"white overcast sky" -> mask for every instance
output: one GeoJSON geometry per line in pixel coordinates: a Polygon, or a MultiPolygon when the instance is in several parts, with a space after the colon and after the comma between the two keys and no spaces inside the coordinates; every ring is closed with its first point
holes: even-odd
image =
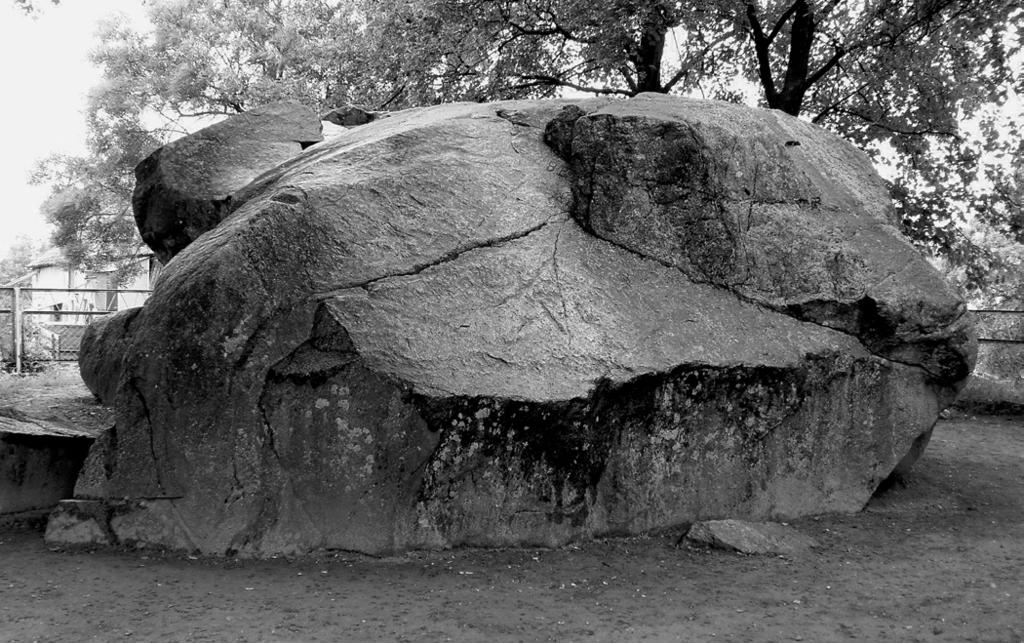
{"type": "Polygon", "coordinates": [[[0,102],[0,192],[4,201],[0,213],[0,257],[5,256],[13,242],[21,235],[45,241],[49,235],[49,228],[38,209],[47,194],[47,188],[28,185],[27,178],[35,161],[52,153],[83,153],[85,148],[84,108],[87,90],[99,80],[100,74],[88,62],[88,54],[94,45],[94,34],[101,18],[120,11],[134,18],[144,15],[141,0],[64,0],[56,7],[40,0],[41,11],[33,17],[27,17],[8,0],[0,0],[0,60],[4,60],[3,90],[0,102]]]}

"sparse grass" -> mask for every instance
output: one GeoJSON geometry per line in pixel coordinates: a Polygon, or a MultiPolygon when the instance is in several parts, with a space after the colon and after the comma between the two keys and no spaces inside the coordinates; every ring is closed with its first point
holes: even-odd
{"type": "Polygon", "coordinates": [[[43,372],[21,375],[0,372],[0,407],[12,407],[21,413],[41,418],[62,421],[83,430],[97,433],[113,424],[113,409],[100,405],[81,379],[76,363],[48,365],[43,372]]]}
{"type": "Polygon", "coordinates": [[[83,386],[81,378],[78,371],[77,364],[68,363],[51,365],[41,372],[17,375],[12,373],[0,372],[0,404],[5,400],[11,400],[21,396],[43,393],[53,393],[83,386]]]}
{"type": "Polygon", "coordinates": [[[37,373],[21,375],[0,372],[0,407],[11,407],[20,412],[32,416],[63,421],[83,430],[98,432],[113,423],[113,412],[111,408],[99,405],[82,381],[76,364],[49,365],[46,370],[37,373]]]}

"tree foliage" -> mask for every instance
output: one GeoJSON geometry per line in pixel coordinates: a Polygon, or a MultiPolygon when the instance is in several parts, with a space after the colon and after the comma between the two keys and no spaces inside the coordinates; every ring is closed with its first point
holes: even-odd
{"type": "MultiPolygon", "coordinates": [[[[15,6],[26,14],[34,14],[40,10],[40,3],[35,0],[13,0],[14,7],[15,6]]],[[[50,5],[59,5],[60,0],[49,0],[50,5]]]]}
{"type": "Polygon", "coordinates": [[[75,241],[83,248],[107,227],[82,224],[116,217],[131,176],[126,171],[153,146],[190,128],[197,117],[231,113],[279,98],[294,98],[320,108],[346,103],[389,109],[451,101],[555,96],[565,92],[628,96],[647,91],[685,93],[732,101],[749,100],[811,120],[851,140],[886,165],[898,211],[911,238],[968,269],[970,282],[981,284],[996,258],[962,232],[966,223],[985,225],[997,234],[1024,239],[1020,167],[1022,115],[1005,107],[1024,92],[1023,9],[1013,0],[393,0],[174,0],[151,5],[152,32],[139,32],[115,21],[101,33],[94,59],[104,69],[105,83],[94,92],[90,101],[91,155],[85,159],[52,159],[42,179],[64,178],[57,187],[70,192],[50,210],[64,242],[75,241]]]}
{"type": "Polygon", "coordinates": [[[27,237],[18,237],[5,256],[0,259],[0,285],[8,283],[23,276],[28,273],[28,264],[43,251],[43,245],[38,243],[27,237]]]}

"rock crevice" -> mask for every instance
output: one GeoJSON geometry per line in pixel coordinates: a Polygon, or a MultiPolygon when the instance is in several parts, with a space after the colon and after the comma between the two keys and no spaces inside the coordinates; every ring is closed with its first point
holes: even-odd
{"type": "Polygon", "coordinates": [[[416,264],[410,268],[379,276],[375,276],[365,280],[333,286],[325,290],[315,293],[315,298],[319,300],[335,296],[346,291],[354,289],[370,290],[379,283],[389,279],[414,276],[447,263],[455,261],[467,253],[483,249],[496,247],[525,238],[541,230],[550,224],[566,220],[563,218],[553,217],[524,230],[491,239],[474,242],[449,251],[436,259],[416,264]]]}

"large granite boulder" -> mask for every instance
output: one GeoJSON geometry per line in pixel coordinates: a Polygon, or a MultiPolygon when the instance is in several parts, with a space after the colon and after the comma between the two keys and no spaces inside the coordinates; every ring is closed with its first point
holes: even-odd
{"type": "Polygon", "coordinates": [[[974,339],[962,303],[896,231],[885,187],[862,155],[840,139],[782,114],[716,103],[643,95],[634,99],[451,105],[396,113],[309,149],[234,193],[234,212],[177,256],[134,321],[116,399],[117,425],[102,467],[108,504],[107,540],[256,555],[335,548],[376,553],[410,548],[467,545],[556,545],[573,539],[665,529],[713,518],[782,519],[817,512],[858,510],[895,467],[909,465],[973,364],[974,339]]]}
{"type": "Polygon", "coordinates": [[[273,169],[311,145],[322,140],[320,119],[311,109],[293,102],[283,101],[262,106],[217,123],[160,148],[140,163],[135,172],[137,182],[132,201],[135,218],[143,240],[164,264],[200,235],[216,226],[233,208],[233,194],[264,172],[273,169]]]}

